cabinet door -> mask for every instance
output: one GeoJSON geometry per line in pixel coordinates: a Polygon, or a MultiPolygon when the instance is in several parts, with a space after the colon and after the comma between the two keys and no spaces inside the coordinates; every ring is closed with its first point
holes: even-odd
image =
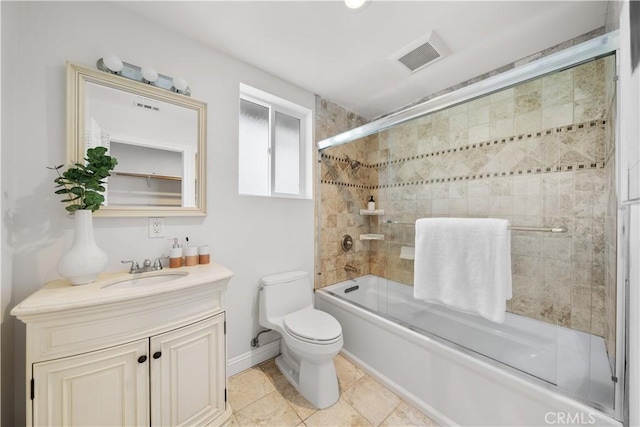
{"type": "Polygon", "coordinates": [[[224,328],[224,313],[205,320],[167,333],[152,337],[150,342],[151,368],[151,426],[183,426],[206,425],[225,410],[226,362],[224,328]]]}
{"type": "Polygon", "coordinates": [[[34,395],[33,406],[33,426],[138,426],[149,425],[149,377],[148,340],[144,339],[124,345],[61,359],[33,364],[34,395]]]}

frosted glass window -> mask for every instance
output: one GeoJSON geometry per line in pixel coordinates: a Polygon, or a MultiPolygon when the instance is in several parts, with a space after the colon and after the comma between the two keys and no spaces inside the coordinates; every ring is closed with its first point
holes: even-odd
{"type": "Polygon", "coordinates": [[[239,152],[239,194],[248,195],[310,199],[312,195],[312,138],[311,134],[312,124],[312,111],[292,102],[240,83],[239,152]]]}
{"type": "Polygon", "coordinates": [[[239,194],[270,195],[270,112],[270,108],[242,99],[240,99],[239,153],[240,158],[239,167],[239,194]]]}
{"type": "Polygon", "coordinates": [[[274,192],[278,193],[300,195],[300,170],[301,158],[300,154],[301,126],[300,119],[276,111],[275,116],[275,131],[274,152],[275,160],[274,171],[274,192]]]}

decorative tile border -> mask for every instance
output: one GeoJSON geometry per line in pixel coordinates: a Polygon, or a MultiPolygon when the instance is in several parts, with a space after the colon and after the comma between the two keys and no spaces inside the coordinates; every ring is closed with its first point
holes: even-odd
{"type": "MultiPolygon", "coordinates": [[[[322,159],[328,159],[344,163],[348,163],[350,162],[347,158],[337,157],[339,156],[330,155],[323,153],[320,154],[320,155],[322,159]]],[[[372,169],[378,167],[377,165],[372,165],[360,162],[360,166],[364,168],[370,168],[372,169]]]]}
{"type": "Polygon", "coordinates": [[[592,169],[601,169],[605,168],[605,162],[596,162],[598,163],[582,164],[530,169],[506,172],[499,172],[442,178],[436,178],[427,180],[415,181],[400,183],[381,185],[367,185],[346,183],[338,181],[328,180],[320,180],[321,184],[326,184],[347,187],[366,189],[370,190],[401,187],[416,185],[432,184],[437,183],[454,182],[504,177],[526,175],[576,171],[592,169]]]}
{"type": "Polygon", "coordinates": [[[340,181],[326,180],[320,180],[321,184],[327,184],[345,187],[348,187],[364,189],[370,189],[379,188],[379,186],[372,186],[359,184],[345,183],[340,181]]]}
{"type": "MultiPolygon", "coordinates": [[[[321,184],[328,184],[337,186],[372,190],[377,189],[392,188],[416,185],[474,180],[491,178],[560,172],[594,169],[600,169],[605,167],[605,162],[588,163],[548,167],[542,167],[504,172],[495,172],[479,174],[473,174],[451,177],[441,178],[380,185],[369,185],[332,180],[320,180],[321,184]]],[[[500,139],[485,141],[455,148],[437,151],[374,164],[367,164],[361,163],[362,167],[374,169],[422,158],[442,155],[459,151],[477,149],[491,145],[504,144],[511,142],[561,133],[578,131],[606,125],[606,119],[573,124],[562,127],[548,129],[538,132],[512,136],[500,139]]],[[[348,163],[347,158],[321,153],[321,158],[348,163]]]]}
{"type": "MultiPolygon", "coordinates": [[[[560,127],[547,129],[539,132],[516,135],[504,138],[486,141],[470,144],[464,146],[417,155],[373,164],[366,164],[361,162],[361,167],[370,168],[376,168],[427,157],[433,157],[456,152],[479,148],[492,145],[503,144],[516,141],[560,133],[581,130],[601,125],[606,125],[606,120],[596,120],[594,121],[584,122],[560,127]]],[[[322,153],[320,158],[327,159],[348,163],[348,159],[322,153]]],[[[520,170],[518,173],[521,174],[520,170]]]]}

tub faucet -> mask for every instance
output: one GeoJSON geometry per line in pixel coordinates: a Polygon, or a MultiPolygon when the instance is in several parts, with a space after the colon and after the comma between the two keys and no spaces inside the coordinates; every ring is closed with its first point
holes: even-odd
{"type": "Polygon", "coordinates": [[[352,265],[346,264],[344,268],[345,271],[351,272],[358,273],[358,272],[357,268],[353,267],[352,265]]]}

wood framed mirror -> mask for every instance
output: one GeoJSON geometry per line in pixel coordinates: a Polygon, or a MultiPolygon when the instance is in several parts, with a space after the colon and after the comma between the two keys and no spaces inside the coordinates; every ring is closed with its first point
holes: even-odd
{"type": "Polygon", "coordinates": [[[108,179],[104,206],[93,214],[97,216],[131,217],[136,216],[206,216],[206,104],[190,97],[112,74],[67,62],[67,113],[68,121],[67,164],[83,162],[87,148],[103,145],[109,149],[109,154],[118,160],[118,164],[108,179]]]}

